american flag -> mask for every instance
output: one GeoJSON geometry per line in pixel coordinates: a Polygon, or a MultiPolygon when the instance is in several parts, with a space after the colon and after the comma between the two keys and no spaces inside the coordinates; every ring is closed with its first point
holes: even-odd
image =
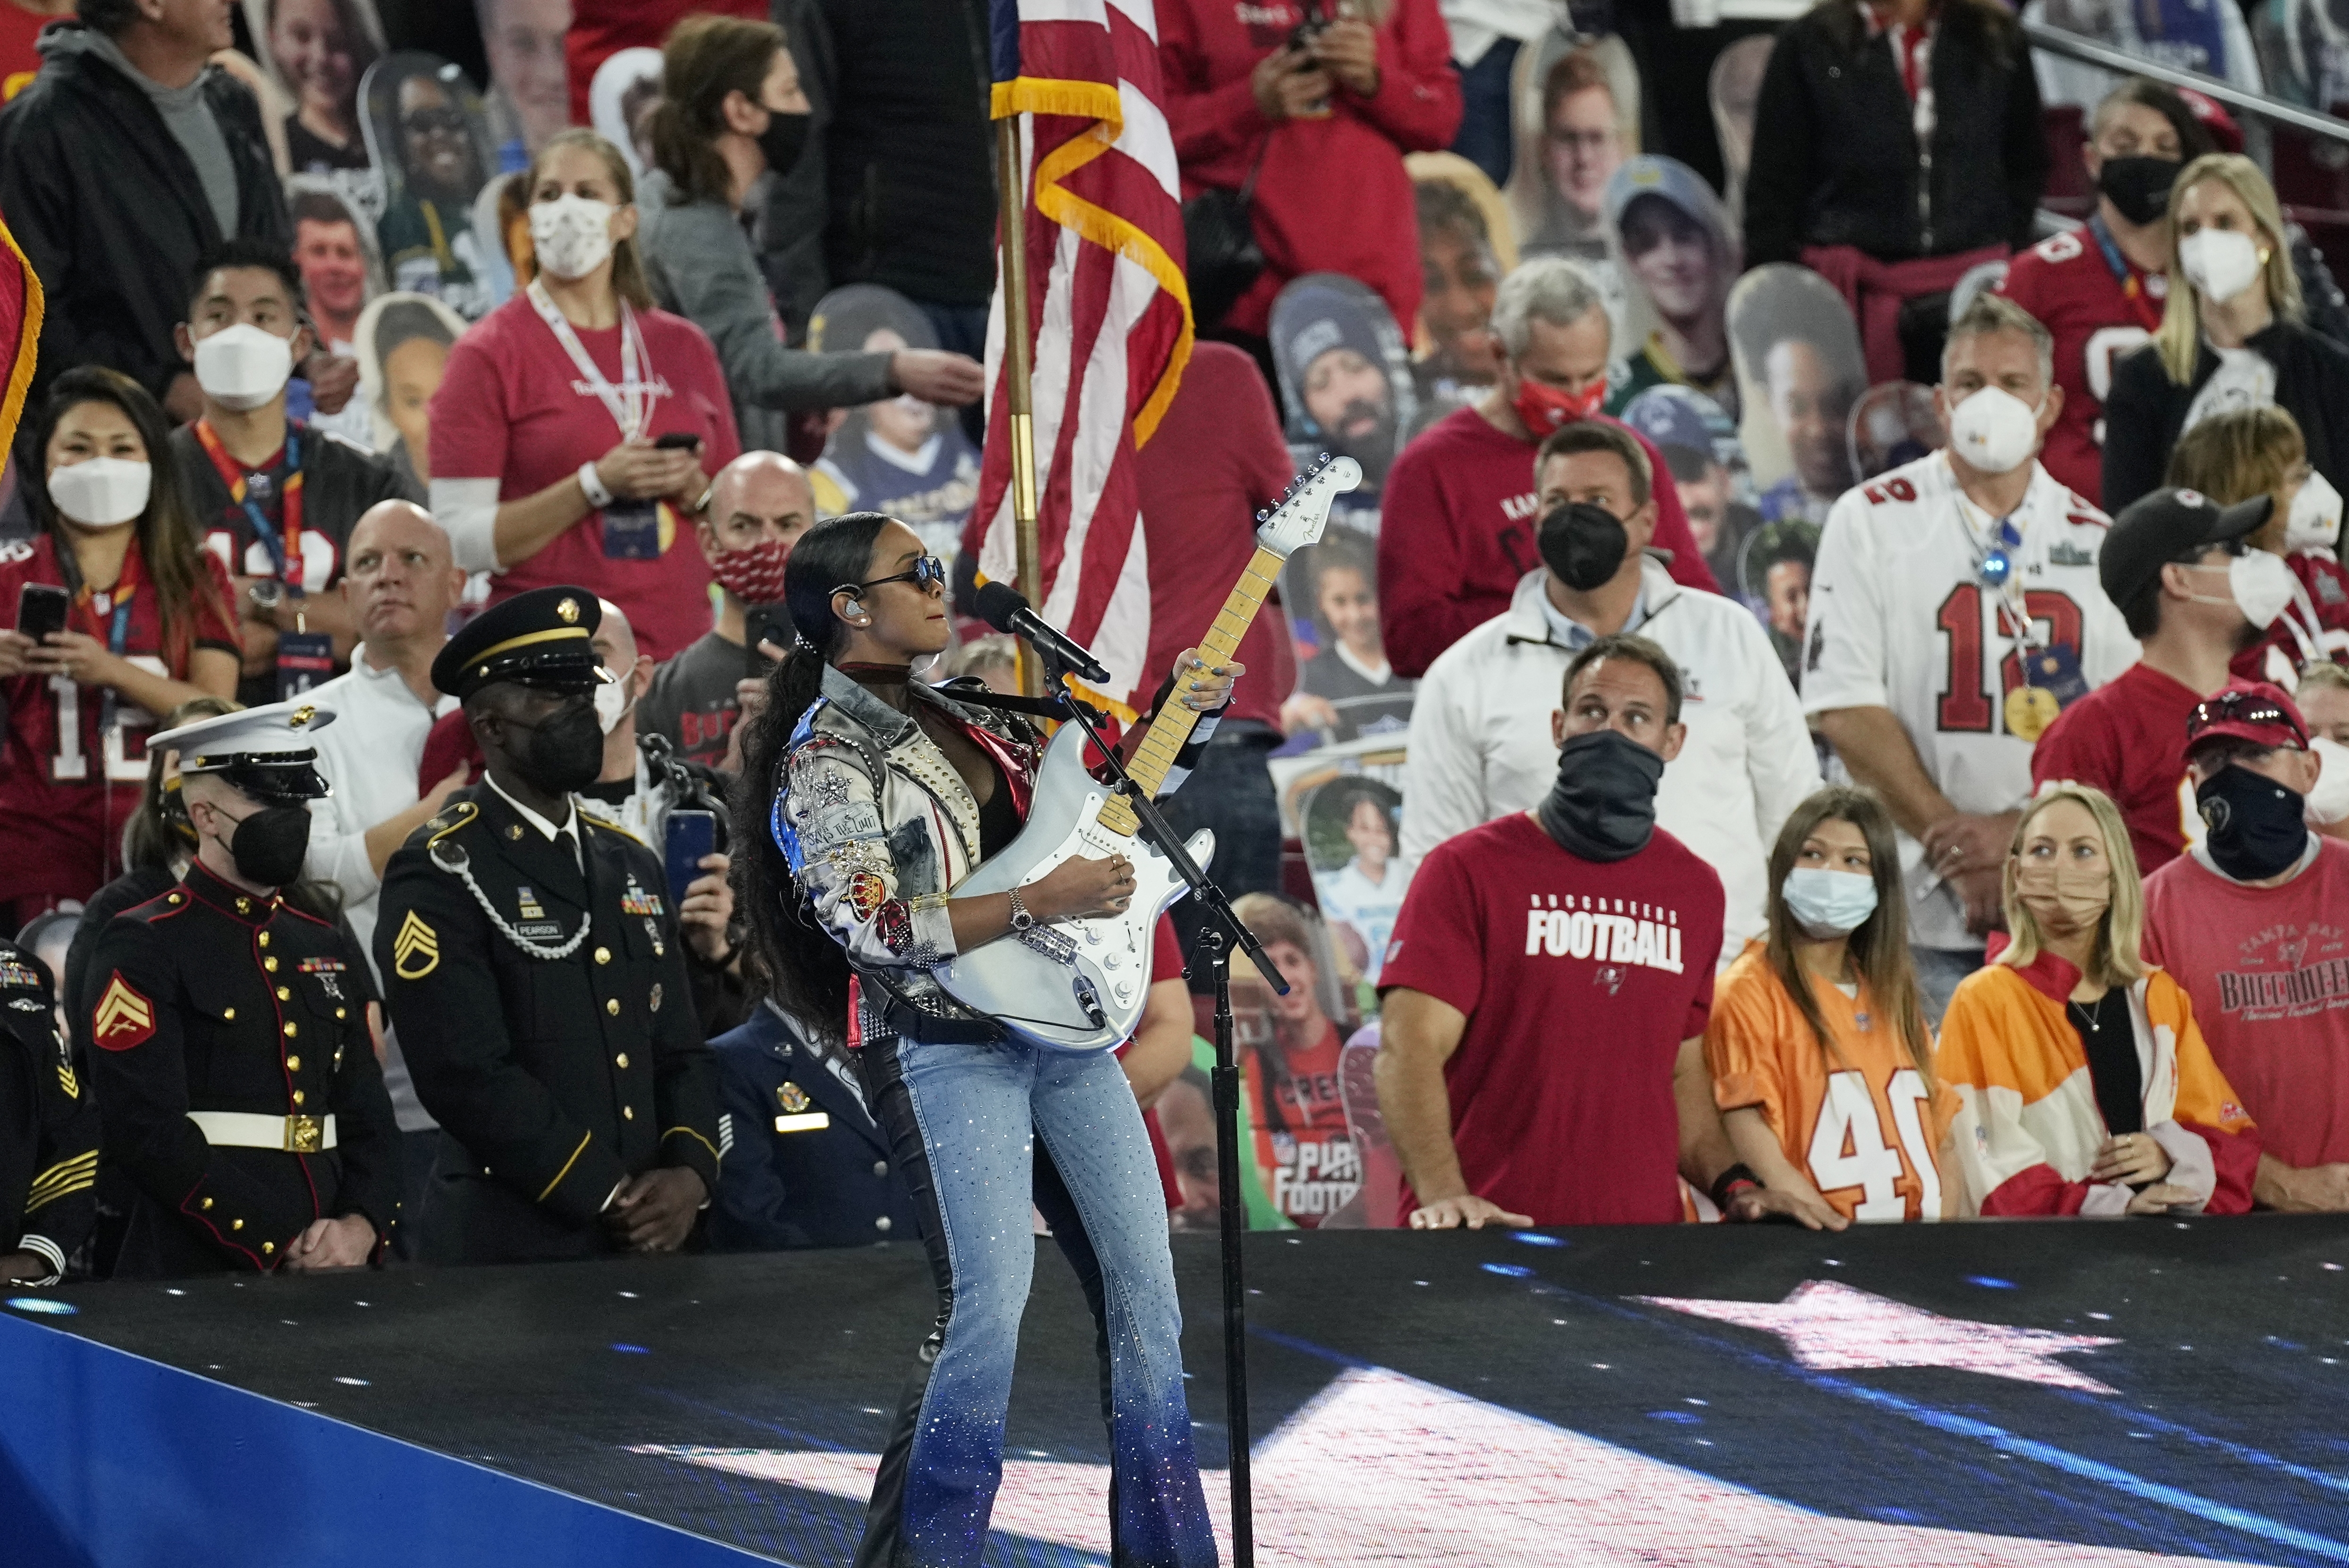
{"type": "Polygon", "coordinates": [[[978,506],[979,570],[987,578],[1016,583],[1017,543],[1011,500],[1006,308],[1025,308],[1030,327],[1042,615],[1093,650],[1113,678],[1101,696],[1125,707],[1151,673],[1143,670],[1151,632],[1146,548],[1140,521],[1134,452],[1152,436],[1178,383],[1193,343],[1176,159],[1163,106],[1153,0],[991,0],[992,113],[999,119],[1020,114],[1027,193],[1023,215],[1030,298],[1009,302],[999,278],[988,335],[989,421],[978,506]]]}

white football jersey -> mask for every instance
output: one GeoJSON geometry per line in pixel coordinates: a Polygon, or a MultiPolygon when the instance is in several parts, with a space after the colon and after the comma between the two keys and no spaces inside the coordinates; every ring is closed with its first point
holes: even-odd
{"type": "MultiPolygon", "coordinates": [[[[2024,683],[2018,639],[2003,608],[2005,595],[1979,582],[1979,565],[1998,523],[1964,500],[1944,455],[1937,452],[1845,493],[1829,513],[1819,545],[1809,605],[1801,691],[1805,713],[1871,706],[1890,709],[1907,732],[1927,773],[1959,811],[1992,815],[2015,808],[2030,795],[2033,742],[2008,730],[2005,695],[2024,683]]],[[[2103,513],[2049,475],[2034,460],[2031,485],[2012,519],[2023,540],[2009,555],[2032,626],[2032,646],[2070,649],[2089,688],[2101,687],[2138,660],[2139,648],[2097,580],[2097,557],[2110,523],[2103,513]]],[[[1921,846],[1902,833],[1900,847],[1915,943],[1941,950],[1975,947],[1955,892],[1923,874],[1921,846]]]]}

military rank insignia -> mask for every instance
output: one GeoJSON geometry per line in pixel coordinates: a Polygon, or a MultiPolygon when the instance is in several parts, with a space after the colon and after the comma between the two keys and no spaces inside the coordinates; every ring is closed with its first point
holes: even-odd
{"type": "Polygon", "coordinates": [[[810,1096],[796,1084],[787,1081],[777,1087],[778,1103],[783,1113],[774,1119],[774,1130],[780,1134],[821,1130],[829,1127],[829,1113],[813,1108],[810,1096]]]}
{"type": "Polygon", "coordinates": [[[93,1041],[103,1050],[120,1051],[134,1047],[151,1038],[155,1028],[152,1003],[128,982],[118,970],[102,995],[94,1013],[93,1041]]]}
{"type": "Polygon", "coordinates": [[[663,913],[664,906],[657,894],[647,891],[631,875],[623,897],[622,909],[626,914],[639,916],[657,916],[663,913]]]}
{"type": "Polygon", "coordinates": [[[796,1114],[806,1111],[812,1103],[811,1098],[802,1088],[794,1083],[786,1081],[778,1087],[777,1096],[781,1109],[787,1113],[796,1114]]]}
{"type": "Polygon", "coordinates": [[[411,909],[407,914],[396,935],[393,947],[395,975],[404,980],[421,980],[436,969],[440,958],[437,933],[411,909]]]}
{"type": "Polygon", "coordinates": [[[539,920],[545,919],[544,910],[536,898],[533,891],[529,886],[520,886],[517,889],[518,911],[521,918],[532,920],[539,920]]]}

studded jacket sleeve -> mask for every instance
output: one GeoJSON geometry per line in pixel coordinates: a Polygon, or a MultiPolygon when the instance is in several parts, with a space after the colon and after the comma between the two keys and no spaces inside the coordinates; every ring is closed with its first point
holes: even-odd
{"type": "Polygon", "coordinates": [[[928,854],[927,831],[919,819],[910,818],[894,831],[885,823],[874,774],[852,744],[819,731],[796,744],[786,763],[785,792],[778,805],[783,851],[821,920],[858,968],[929,968],[957,952],[946,897],[939,888],[916,888],[898,853],[899,844],[914,844],[928,854]]]}

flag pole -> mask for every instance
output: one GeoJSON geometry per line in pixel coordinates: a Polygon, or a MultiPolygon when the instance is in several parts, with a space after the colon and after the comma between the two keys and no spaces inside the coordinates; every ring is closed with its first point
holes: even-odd
{"type": "MultiPolygon", "coordinates": [[[[1038,518],[1038,485],[1033,442],[1031,389],[1031,349],[1026,240],[1027,182],[1021,154],[1019,115],[1007,115],[995,120],[1000,260],[1004,304],[1011,497],[1015,533],[1017,588],[1040,611],[1043,602],[1038,518]]],[[[1023,639],[1016,643],[1020,688],[1031,697],[1043,694],[1042,670],[1033,652],[1023,639]]]]}

